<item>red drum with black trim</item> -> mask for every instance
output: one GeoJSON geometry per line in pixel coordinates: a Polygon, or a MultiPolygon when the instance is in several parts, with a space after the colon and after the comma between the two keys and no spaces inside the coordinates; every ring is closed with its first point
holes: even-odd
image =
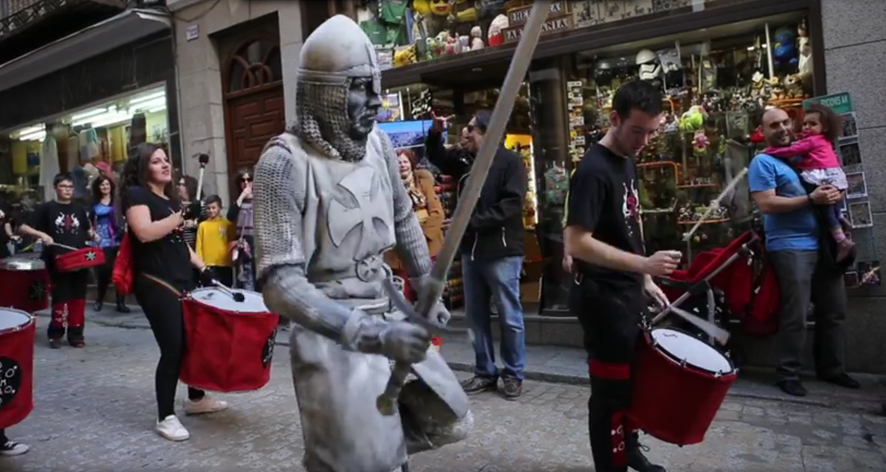
{"type": "Polygon", "coordinates": [[[50,303],[49,296],[49,276],[43,260],[36,254],[9,257],[0,262],[0,307],[9,307],[30,313],[34,313],[48,308],[50,303]]]}
{"type": "Polygon", "coordinates": [[[105,264],[105,259],[103,250],[95,247],[87,247],[78,249],[56,256],[55,261],[57,270],[61,272],[71,272],[80,270],[105,264]]]}
{"type": "Polygon", "coordinates": [[[269,382],[279,316],[268,311],[264,304],[260,293],[231,289],[230,292],[242,293],[245,299],[241,302],[235,301],[227,291],[216,288],[202,288],[193,291],[183,297],[182,302],[186,340],[185,351],[180,373],[180,380],[190,386],[206,390],[221,392],[237,392],[258,390],[269,382]]]}
{"type": "Polygon", "coordinates": [[[696,337],[670,328],[657,328],[645,333],[642,341],[638,343],[633,386],[632,404],[629,415],[639,428],[662,441],[682,446],[696,444],[702,441],[736,376],[737,372],[729,358],[696,337]]]}
{"type": "Polygon", "coordinates": [[[35,326],[35,319],[29,314],[20,310],[5,308],[0,308],[0,430],[17,424],[26,418],[33,409],[33,377],[35,326]]]}

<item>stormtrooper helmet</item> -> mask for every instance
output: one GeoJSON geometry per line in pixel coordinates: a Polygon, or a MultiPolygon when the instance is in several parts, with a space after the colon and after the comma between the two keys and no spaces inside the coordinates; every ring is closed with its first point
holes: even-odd
{"type": "Polygon", "coordinates": [[[659,79],[662,74],[662,68],[658,57],[656,53],[648,49],[644,49],[637,53],[635,60],[635,64],[639,66],[639,79],[646,81],[654,81],[659,79]]]}

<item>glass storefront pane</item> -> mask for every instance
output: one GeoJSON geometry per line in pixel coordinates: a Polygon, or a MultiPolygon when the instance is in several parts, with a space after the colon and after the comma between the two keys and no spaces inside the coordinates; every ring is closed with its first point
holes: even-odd
{"type": "MultiPolygon", "coordinates": [[[[570,169],[609,128],[612,95],[621,83],[638,78],[656,83],[665,93],[665,118],[659,131],[638,159],[639,189],[647,252],[669,249],[682,250],[687,267],[698,253],[721,247],[752,226],[753,210],[746,179],[716,203],[727,184],[745,168],[758,149],[759,135],[755,130],[758,117],[766,107],[782,107],[798,119],[802,114],[802,99],[812,96],[812,61],[808,33],[802,14],[798,13],[715,27],[671,36],[576,53],[564,79],[569,158],[562,162],[544,163],[558,178],[546,179],[555,198],[541,200],[540,214],[557,215],[563,205],[556,197],[556,182],[562,182],[563,169],[570,169]]],[[[545,309],[565,310],[569,277],[560,268],[557,275],[547,278],[545,309]]]]}
{"type": "Polygon", "coordinates": [[[132,146],[145,142],[153,142],[168,150],[169,130],[165,86],[159,86],[141,90],[124,97],[117,98],[79,110],[0,132],[0,206],[5,207],[4,213],[18,222],[39,203],[54,198],[52,179],[58,172],[71,172],[75,182],[75,199],[84,203],[90,199],[92,180],[102,172],[119,174],[132,146]]]}

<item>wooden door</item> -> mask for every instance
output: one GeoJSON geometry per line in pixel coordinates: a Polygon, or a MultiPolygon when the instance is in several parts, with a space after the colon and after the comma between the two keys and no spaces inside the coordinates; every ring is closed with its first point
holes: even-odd
{"type": "Polygon", "coordinates": [[[282,69],[278,39],[268,36],[258,36],[242,42],[233,52],[227,62],[223,78],[227,158],[230,190],[232,198],[240,191],[235,185],[234,180],[239,169],[253,167],[257,162],[264,147],[270,138],[283,132],[285,127],[284,95],[282,81],[282,69]]]}

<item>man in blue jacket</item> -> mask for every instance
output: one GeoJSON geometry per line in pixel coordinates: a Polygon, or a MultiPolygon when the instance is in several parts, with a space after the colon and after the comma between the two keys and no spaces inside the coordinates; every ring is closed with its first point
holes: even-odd
{"type": "MultiPolygon", "coordinates": [[[[806,396],[806,391],[799,380],[806,335],[806,317],[810,301],[814,302],[815,316],[814,350],[817,375],[820,379],[848,388],[859,388],[859,383],[846,374],[844,368],[844,333],[843,326],[846,310],[846,296],[842,273],[823,263],[823,253],[819,250],[820,230],[813,205],[831,205],[843,198],[841,192],[832,186],[822,186],[807,194],[796,171],[786,161],[761,153],[752,160],[749,170],[749,181],[752,198],[764,216],[765,243],[779,287],[780,303],[778,342],[778,385],[785,393],[795,396],[806,396]]],[[[791,119],[785,111],[776,108],[766,111],[762,119],[762,131],[769,146],[783,147],[790,145],[793,138],[791,119]]]]}
{"type": "MultiPolygon", "coordinates": [[[[497,151],[468,227],[461,242],[462,266],[466,316],[474,333],[475,376],[461,384],[468,394],[497,390],[499,376],[502,380],[504,397],[511,399],[519,397],[522,392],[526,354],[523,316],[520,298],[520,280],[524,251],[523,205],[526,191],[525,169],[521,156],[500,147],[497,151]],[[498,307],[501,329],[501,355],[504,368],[500,373],[495,364],[495,355],[491,329],[490,296],[498,307]]],[[[450,175],[458,181],[458,194],[462,190],[470,173],[474,158],[484,139],[491,114],[484,109],[476,113],[464,130],[461,146],[444,149],[442,135],[446,127],[446,120],[433,117],[434,123],[425,143],[428,158],[443,174],[450,175]]]]}

